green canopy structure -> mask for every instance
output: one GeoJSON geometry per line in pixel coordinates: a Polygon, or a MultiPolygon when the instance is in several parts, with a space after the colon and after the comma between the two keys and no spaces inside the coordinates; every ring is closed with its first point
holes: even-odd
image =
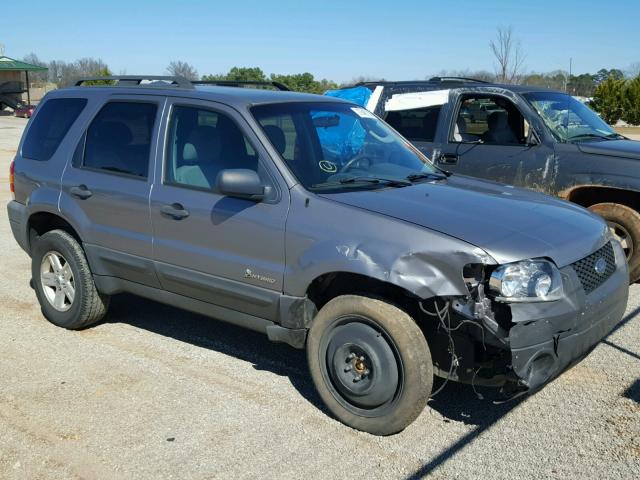
{"type": "Polygon", "coordinates": [[[10,58],[6,56],[0,56],[0,103],[4,103],[14,109],[20,101],[16,99],[16,95],[20,95],[26,91],[27,94],[28,104],[31,103],[29,88],[29,71],[44,71],[49,70],[45,67],[31,64],[10,58]],[[23,87],[21,80],[21,73],[25,71],[25,76],[26,90],[23,87]]]}

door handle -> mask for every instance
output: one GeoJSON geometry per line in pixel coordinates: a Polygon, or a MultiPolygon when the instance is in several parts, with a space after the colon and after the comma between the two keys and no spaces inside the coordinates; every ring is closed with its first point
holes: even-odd
{"type": "Polygon", "coordinates": [[[457,164],[458,162],[458,158],[459,158],[457,154],[448,154],[445,153],[441,154],[439,159],[439,163],[444,164],[450,165],[457,164]]]}
{"type": "Polygon", "coordinates": [[[92,196],[92,192],[88,189],[86,185],[83,184],[78,186],[74,186],[70,188],[70,193],[74,196],[84,200],[85,199],[87,199],[92,196]]]}
{"type": "Polygon", "coordinates": [[[160,210],[162,214],[169,216],[176,220],[180,220],[185,218],[189,216],[189,212],[179,203],[174,203],[170,205],[166,205],[162,206],[160,210]]]}

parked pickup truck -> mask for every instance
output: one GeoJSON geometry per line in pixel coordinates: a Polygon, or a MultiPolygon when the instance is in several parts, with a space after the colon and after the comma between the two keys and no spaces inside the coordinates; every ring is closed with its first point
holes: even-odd
{"type": "Polygon", "coordinates": [[[532,86],[490,84],[472,79],[453,77],[437,77],[426,81],[374,82],[361,83],[354,87],[326,92],[328,95],[352,99],[384,119],[437,164],[448,171],[528,188],[555,195],[583,206],[604,217],[614,235],[622,244],[629,263],[632,281],[640,280],[640,142],[632,141],[617,133],[584,104],[566,93],[532,86]]]}

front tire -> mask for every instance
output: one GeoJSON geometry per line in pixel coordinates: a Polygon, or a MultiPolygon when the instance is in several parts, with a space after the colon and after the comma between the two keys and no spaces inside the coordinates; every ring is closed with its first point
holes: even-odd
{"type": "Polygon", "coordinates": [[[308,336],[307,353],[310,372],[319,395],[332,414],[339,420],[350,427],[378,435],[390,435],[401,431],[414,421],[424,409],[432,389],[433,377],[433,367],[430,352],[424,335],[414,321],[406,312],[381,300],[352,295],[345,295],[333,299],[322,308],[314,320],[308,336]]]}
{"type": "Polygon", "coordinates": [[[109,297],[98,292],[83,250],[74,237],[62,230],[52,230],[36,239],[32,252],[32,281],[43,314],[52,324],[69,329],[82,329],[102,319],[108,310],[109,297]]]}
{"type": "Polygon", "coordinates": [[[601,203],[589,207],[589,210],[603,217],[609,226],[613,234],[621,243],[626,255],[629,266],[630,279],[631,283],[640,280],[640,213],[624,205],[613,203],[601,203]]]}

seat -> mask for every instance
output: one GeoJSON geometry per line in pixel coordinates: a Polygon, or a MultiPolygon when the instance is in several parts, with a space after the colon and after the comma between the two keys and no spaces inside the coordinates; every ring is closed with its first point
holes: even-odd
{"type": "Polygon", "coordinates": [[[218,174],[221,169],[220,155],[221,151],[221,144],[219,134],[216,128],[208,126],[199,126],[191,131],[183,148],[181,165],[175,169],[175,181],[179,183],[204,188],[210,188],[214,185],[218,174]]]}
{"type": "Polygon", "coordinates": [[[127,158],[127,147],[133,139],[132,133],[127,125],[120,121],[110,120],[104,120],[94,126],[90,129],[89,137],[87,141],[87,151],[85,155],[84,164],[89,167],[94,168],[118,171],[132,171],[132,165],[128,165],[127,158]]]}
{"type": "Polygon", "coordinates": [[[221,144],[221,149],[220,153],[222,165],[222,169],[249,169],[257,172],[258,165],[257,158],[248,155],[244,136],[238,126],[229,118],[221,115],[218,119],[216,127],[216,131],[218,132],[221,144]]]}
{"type": "Polygon", "coordinates": [[[508,121],[508,114],[504,111],[497,111],[491,113],[488,117],[487,123],[488,125],[488,130],[484,136],[485,143],[504,144],[515,144],[519,143],[508,121]]]}
{"type": "Polygon", "coordinates": [[[275,125],[267,125],[263,127],[263,128],[266,135],[269,139],[276,150],[282,155],[283,155],[286,149],[286,138],[284,133],[282,129],[275,125]]]}

